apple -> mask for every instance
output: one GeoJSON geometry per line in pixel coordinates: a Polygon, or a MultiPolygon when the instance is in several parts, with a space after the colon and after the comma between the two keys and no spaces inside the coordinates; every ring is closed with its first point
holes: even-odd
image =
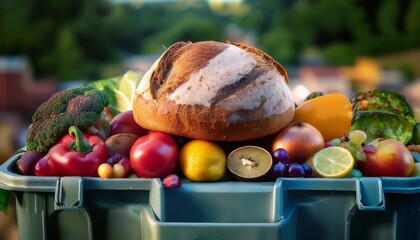
{"type": "Polygon", "coordinates": [[[412,175],[414,170],[414,159],[412,155],[405,145],[400,142],[396,140],[390,139],[377,139],[362,149],[366,155],[366,161],[359,162],[359,168],[364,176],[386,176],[403,177],[407,177],[412,175]]]}
{"type": "Polygon", "coordinates": [[[113,118],[110,122],[110,136],[120,133],[126,133],[135,134],[141,136],[147,135],[148,131],[139,125],[138,125],[134,119],[133,112],[133,110],[129,110],[120,113],[113,118]]]}

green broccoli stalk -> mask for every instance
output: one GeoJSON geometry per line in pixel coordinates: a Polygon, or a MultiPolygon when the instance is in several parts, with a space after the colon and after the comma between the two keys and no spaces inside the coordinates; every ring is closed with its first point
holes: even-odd
{"type": "Polygon", "coordinates": [[[34,150],[45,153],[65,135],[67,134],[70,126],[76,126],[83,130],[92,132],[101,137],[107,137],[109,129],[109,122],[104,119],[104,109],[109,103],[108,96],[99,90],[85,86],[63,90],[51,96],[49,100],[40,105],[32,117],[32,122],[28,130],[26,138],[27,150],[34,150]]]}
{"type": "Polygon", "coordinates": [[[357,93],[352,100],[353,106],[353,116],[351,130],[362,130],[366,132],[367,138],[366,142],[370,142],[378,138],[385,138],[394,139],[406,144],[412,137],[413,128],[416,124],[412,110],[404,96],[396,92],[383,91],[379,90],[375,90],[373,91],[357,93]]]}

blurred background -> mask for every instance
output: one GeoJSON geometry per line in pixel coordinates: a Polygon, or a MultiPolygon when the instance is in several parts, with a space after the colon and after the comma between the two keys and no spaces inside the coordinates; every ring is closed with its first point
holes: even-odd
{"type": "MultiPolygon", "coordinates": [[[[298,105],[311,91],[321,91],[325,93],[339,92],[351,97],[355,92],[379,89],[398,91],[407,97],[419,121],[420,105],[420,0],[391,0],[375,1],[353,0],[195,0],[36,0],[0,0],[0,163],[4,162],[25,144],[26,130],[37,107],[54,93],[62,89],[92,81],[121,75],[128,70],[146,71],[157,57],[168,47],[178,41],[198,41],[207,40],[241,42],[255,46],[268,53],[287,69],[290,80],[290,86],[298,105]]],[[[0,239],[17,239],[13,208],[8,217],[0,213],[0,239]]]]}

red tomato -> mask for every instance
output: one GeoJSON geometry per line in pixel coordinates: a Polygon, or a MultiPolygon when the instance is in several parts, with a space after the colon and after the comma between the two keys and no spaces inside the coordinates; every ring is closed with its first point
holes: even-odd
{"type": "Polygon", "coordinates": [[[110,136],[111,136],[118,133],[129,133],[136,134],[140,136],[146,135],[148,131],[144,129],[139,125],[135,122],[133,115],[133,110],[127,110],[129,111],[122,112],[115,116],[110,122],[110,136]]]}
{"type": "Polygon", "coordinates": [[[140,137],[133,145],[130,151],[130,163],[133,171],[138,175],[145,178],[163,178],[174,172],[178,164],[179,150],[177,144],[171,136],[165,133],[159,132],[152,132],[147,135],[140,137]]]}

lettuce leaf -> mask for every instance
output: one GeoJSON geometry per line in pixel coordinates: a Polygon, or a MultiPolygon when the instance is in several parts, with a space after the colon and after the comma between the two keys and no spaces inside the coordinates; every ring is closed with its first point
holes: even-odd
{"type": "Polygon", "coordinates": [[[143,73],[132,71],[130,70],[121,76],[112,78],[99,80],[87,83],[86,85],[95,88],[104,92],[108,95],[110,102],[108,109],[111,115],[115,116],[119,113],[130,110],[132,110],[136,89],[140,81],[143,76],[143,73]]]}

